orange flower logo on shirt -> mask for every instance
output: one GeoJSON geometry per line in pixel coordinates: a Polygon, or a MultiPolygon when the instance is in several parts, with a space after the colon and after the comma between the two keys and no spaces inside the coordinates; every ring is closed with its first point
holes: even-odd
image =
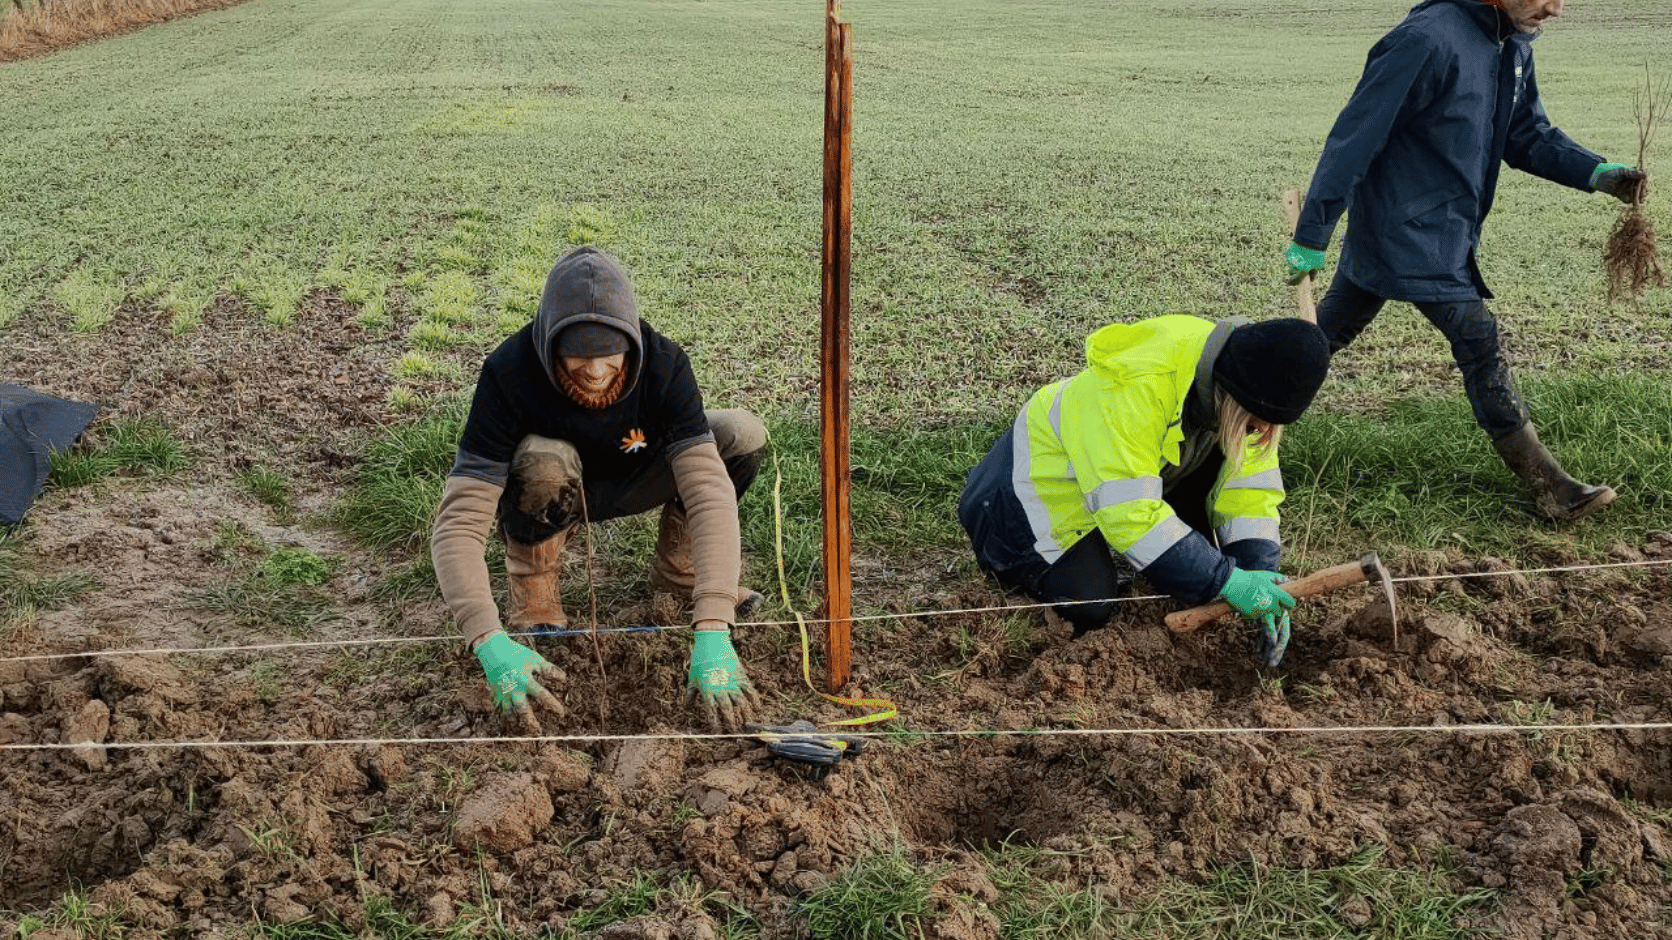
{"type": "Polygon", "coordinates": [[[631,454],[647,447],[646,438],[642,430],[635,428],[622,438],[620,446],[623,452],[631,454]]]}

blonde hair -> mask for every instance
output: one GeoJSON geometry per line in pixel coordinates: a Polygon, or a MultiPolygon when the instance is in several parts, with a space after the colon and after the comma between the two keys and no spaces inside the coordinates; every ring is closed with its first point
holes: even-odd
{"type": "MultiPolygon", "coordinates": [[[[1248,444],[1248,424],[1257,419],[1230,395],[1222,390],[1216,390],[1216,402],[1218,414],[1219,446],[1233,472],[1239,471],[1243,465],[1248,444]]],[[[1255,442],[1255,446],[1266,452],[1277,447],[1283,432],[1283,425],[1267,423],[1267,429],[1255,442]]]]}

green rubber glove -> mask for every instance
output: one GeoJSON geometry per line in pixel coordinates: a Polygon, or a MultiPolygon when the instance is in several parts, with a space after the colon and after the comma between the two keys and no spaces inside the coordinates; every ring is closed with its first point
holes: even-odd
{"type": "Polygon", "coordinates": [[[1283,579],[1279,573],[1269,571],[1234,569],[1230,577],[1220,591],[1219,596],[1241,615],[1250,619],[1257,619],[1268,614],[1275,614],[1295,606],[1295,599],[1277,584],[1283,579]]]}
{"type": "Polygon", "coordinates": [[[1628,165],[1612,163],[1602,163],[1597,166],[1590,179],[1590,186],[1597,191],[1613,196],[1624,203],[1630,204],[1647,196],[1646,174],[1628,165]]]}
{"type": "Polygon", "coordinates": [[[1283,253],[1287,268],[1286,280],[1290,285],[1299,284],[1302,279],[1322,268],[1326,259],[1325,251],[1308,248],[1292,241],[1283,253]]]}
{"type": "Polygon", "coordinates": [[[560,717],[566,713],[559,701],[536,679],[536,674],[561,679],[563,674],[540,654],[519,643],[503,632],[492,634],[474,650],[483,668],[497,709],[516,711],[536,734],[540,733],[539,723],[530,706],[530,698],[560,717]]]}
{"type": "Polygon", "coordinates": [[[699,701],[704,708],[710,727],[726,732],[742,731],[744,724],[752,719],[759,706],[758,698],[739,660],[732,643],[730,629],[696,630],[688,674],[687,701],[699,701]]]}

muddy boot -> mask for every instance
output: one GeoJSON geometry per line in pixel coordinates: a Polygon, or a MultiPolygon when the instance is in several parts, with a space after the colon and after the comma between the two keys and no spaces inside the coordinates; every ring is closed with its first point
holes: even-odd
{"type": "MultiPolygon", "coordinates": [[[[653,609],[660,618],[672,621],[688,609],[695,582],[694,564],[691,556],[686,511],[672,501],[663,505],[660,518],[656,553],[648,580],[653,596],[653,609]]],[[[765,598],[758,592],[739,586],[737,590],[736,616],[740,619],[759,609],[765,598]]]]}
{"type": "Polygon", "coordinates": [[[505,561],[508,578],[508,602],[505,621],[508,628],[565,627],[569,624],[560,599],[558,582],[560,562],[568,530],[563,530],[554,536],[536,544],[526,544],[511,538],[505,538],[505,561]]]}
{"type": "Polygon", "coordinates": [[[1588,485],[1575,480],[1565,472],[1539,439],[1530,422],[1517,431],[1494,442],[1494,446],[1506,465],[1531,489],[1538,513],[1552,520],[1568,522],[1575,521],[1604,508],[1615,498],[1615,492],[1611,487],[1588,485]]]}
{"type": "Polygon", "coordinates": [[[739,622],[743,621],[761,609],[766,601],[764,595],[754,590],[739,586],[737,592],[736,617],[739,622]]]}
{"type": "Polygon", "coordinates": [[[662,506],[655,555],[648,580],[651,591],[671,594],[688,602],[695,583],[694,564],[691,554],[686,511],[671,500],[662,506]]]}

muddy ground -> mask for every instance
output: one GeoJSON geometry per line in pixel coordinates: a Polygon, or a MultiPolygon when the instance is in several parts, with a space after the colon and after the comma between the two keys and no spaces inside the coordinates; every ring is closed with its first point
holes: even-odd
{"type": "MultiPolygon", "coordinates": [[[[866,854],[900,844],[914,860],[944,864],[937,937],[998,937],[980,851],[1006,842],[1060,850],[1056,877],[1124,901],[1231,862],[1314,868],[1342,863],[1367,844],[1385,847],[1389,864],[1457,863],[1456,885],[1498,892],[1485,924],[1514,939],[1672,936],[1672,733],[1551,731],[1550,723],[1672,722],[1672,567],[1471,578],[1503,563],[1436,554],[1395,561],[1404,606],[1398,643],[1360,591],[1310,603],[1282,670],[1257,670],[1247,636],[1226,625],[1184,637],[1164,630],[1162,602],[1127,603],[1112,628],[1079,638],[1039,613],[913,615],[909,612],[1003,605],[1003,597],[940,563],[911,570],[862,558],[855,606],[904,616],[858,626],[855,693],[891,696],[910,731],[1521,724],[1521,732],[891,736],[816,783],[749,742],[677,737],[700,727],[680,704],[688,639],[677,632],[543,643],[568,676],[559,691],[571,714],[546,721],[547,734],[667,736],[630,740],[0,751],[0,911],[39,911],[73,889],[126,913],[138,936],[240,935],[250,922],[334,918],[352,924],[378,895],[415,920],[441,926],[496,908],[505,923],[530,932],[556,926],[638,872],[694,878],[693,891],[611,937],[714,937],[713,891],[754,915],[769,938],[794,935],[793,903],[866,854]]],[[[89,595],[11,627],[5,656],[447,634],[452,629],[438,599],[379,591],[400,564],[359,550],[316,521],[346,485],[358,448],[386,421],[389,367],[401,350],[394,333],[366,333],[331,296],[315,296],[293,326],[275,330],[232,299],[217,305],[195,333],[174,337],[161,314],[128,309],[99,337],[75,336],[50,312],[28,314],[7,329],[0,374],[27,386],[108,406],[96,431],[115,416],[159,416],[193,451],[196,468],[170,480],[122,479],[44,494],[22,532],[21,556],[39,572],[84,571],[100,583],[89,595]],[[202,598],[252,564],[258,545],[304,547],[337,560],[330,615],[287,630],[209,607],[202,598]],[[297,486],[298,513],[274,514],[235,482],[249,466],[280,468],[297,486]],[[245,549],[227,546],[228,525],[256,537],[245,549]]],[[[0,743],[456,738],[502,734],[473,658],[449,642],[224,654],[0,659],[0,743]]],[[[793,629],[741,626],[738,646],[775,719],[845,717],[800,686],[793,629]]],[[[604,580],[627,585],[610,621],[642,622],[642,572],[598,567],[604,580]]],[[[1614,550],[1619,561],[1672,559],[1672,535],[1614,550]]],[[[571,556],[565,582],[577,593],[584,574],[571,556]]]]}

